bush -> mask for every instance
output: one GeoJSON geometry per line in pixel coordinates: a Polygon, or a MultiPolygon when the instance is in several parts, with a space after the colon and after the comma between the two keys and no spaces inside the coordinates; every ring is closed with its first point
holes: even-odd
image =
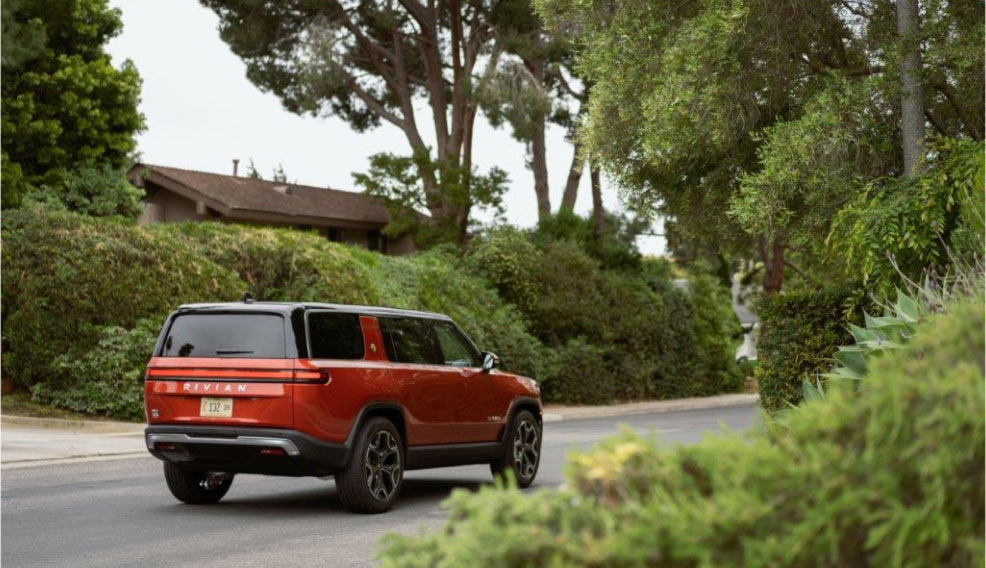
{"type": "Polygon", "coordinates": [[[80,356],[62,355],[56,358],[53,365],[60,375],[59,383],[64,385],[61,389],[50,383],[37,383],[32,389],[33,399],[38,402],[75,411],[127,420],[141,420],[143,416],[143,375],[148,360],[152,354],[161,324],[159,320],[143,319],[131,330],[113,326],[101,328],[96,348],[80,356]]]}
{"type": "Polygon", "coordinates": [[[3,355],[3,372],[19,388],[28,388],[39,382],[48,382],[51,388],[60,390],[67,386],[54,362],[58,356],[80,357],[96,346],[105,325],[132,329],[140,319],[149,318],[159,322],[178,304],[194,301],[226,301],[240,299],[245,288],[234,273],[204,258],[190,245],[158,232],[147,231],[133,224],[110,218],[95,218],[38,207],[4,211],[2,222],[3,232],[2,326],[7,348],[3,355]]]}
{"type": "Polygon", "coordinates": [[[120,216],[136,220],[143,210],[141,199],[145,192],[131,184],[126,177],[126,171],[114,168],[109,164],[96,165],[88,164],[69,171],[56,170],[48,172],[51,179],[37,188],[29,190],[27,196],[29,200],[57,208],[62,208],[92,216],[120,216]]]}
{"type": "Polygon", "coordinates": [[[757,379],[761,406],[770,411],[780,411],[802,400],[802,383],[808,377],[813,383],[815,375],[828,370],[832,364],[832,356],[839,347],[853,339],[847,328],[850,321],[846,319],[844,307],[851,293],[844,289],[830,289],[821,291],[777,294],[763,297],[756,307],[761,323],[758,353],[757,379]]]}
{"type": "Polygon", "coordinates": [[[460,269],[456,258],[447,251],[438,249],[408,257],[387,257],[363,251],[360,253],[381,304],[397,308],[433,311],[450,315],[482,350],[493,351],[500,355],[503,368],[540,380],[545,378],[553,367],[551,356],[527,329],[522,316],[512,304],[502,301],[488,281],[460,269]]]}
{"type": "Polygon", "coordinates": [[[222,266],[235,271],[246,284],[249,292],[256,300],[283,301],[313,301],[334,303],[375,304],[378,298],[367,271],[352,252],[354,247],[331,242],[313,232],[304,232],[292,229],[274,229],[212,223],[189,222],[178,224],[157,224],[147,227],[148,232],[170,239],[183,240],[205,257],[222,266]]]}
{"type": "Polygon", "coordinates": [[[515,488],[487,487],[476,493],[458,489],[446,503],[451,515],[441,531],[412,537],[388,535],[381,556],[384,567],[447,566],[770,566],[969,566],[982,565],[984,524],[984,398],[983,394],[984,306],[981,298],[922,325],[917,338],[906,347],[875,361],[864,393],[835,388],[827,400],[802,405],[768,430],[708,438],[697,445],[664,450],[628,431],[599,445],[592,452],[574,456],[566,469],[566,488],[525,494],[515,488]]]}

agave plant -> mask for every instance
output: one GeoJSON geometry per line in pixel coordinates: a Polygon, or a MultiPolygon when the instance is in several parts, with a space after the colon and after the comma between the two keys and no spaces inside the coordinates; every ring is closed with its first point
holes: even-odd
{"type": "Polygon", "coordinates": [[[833,357],[835,363],[832,370],[815,378],[814,383],[808,378],[804,379],[802,385],[803,396],[806,401],[825,399],[824,384],[822,380],[846,380],[855,381],[858,389],[859,383],[868,374],[868,362],[871,357],[886,351],[902,348],[914,334],[917,323],[940,308],[941,304],[931,284],[926,282],[913,297],[898,289],[896,302],[884,306],[883,316],[875,317],[864,313],[864,328],[850,323],[850,331],[854,339],[854,344],[840,347],[833,357]]]}

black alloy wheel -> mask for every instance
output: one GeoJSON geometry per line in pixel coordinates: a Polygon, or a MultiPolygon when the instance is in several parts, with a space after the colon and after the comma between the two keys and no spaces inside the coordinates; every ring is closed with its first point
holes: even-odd
{"type": "Polygon", "coordinates": [[[353,453],[346,467],[336,473],[335,478],[338,495],[344,506],[353,512],[362,513],[381,513],[390,509],[400,492],[403,480],[404,462],[402,439],[395,425],[386,418],[377,416],[369,419],[361,425],[353,442],[353,453]]]}
{"type": "Polygon", "coordinates": [[[541,436],[542,431],[539,423],[531,413],[525,410],[518,413],[514,420],[504,457],[491,463],[491,470],[494,476],[503,476],[508,470],[512,472],[518,486],[524,489],[532,484],[536,476],[540,462],[541,436]]]}

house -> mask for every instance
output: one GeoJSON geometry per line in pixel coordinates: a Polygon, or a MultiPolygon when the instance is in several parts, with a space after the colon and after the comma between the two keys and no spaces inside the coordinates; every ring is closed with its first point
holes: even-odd
{"type": "Polygon", "coordinates": [[[127,176],[131,183],[145,190],[144,210],[140,224],[185,221],[214,221],[312,230],[332,241],[354,244],[389,254],[406,254],[414,251],[413,241],[408,234],[395,239],[383,236],[380,231],[391,221],[387,207],[370,197],[353,192],[237,176],[234,160],[234,175],[225,175],[139,163],[130,169],[127,176]]]}

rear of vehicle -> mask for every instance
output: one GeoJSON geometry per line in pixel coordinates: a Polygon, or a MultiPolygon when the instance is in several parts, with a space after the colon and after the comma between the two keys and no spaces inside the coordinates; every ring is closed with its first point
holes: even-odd
{"type": "Polygon", "coordinates": [[[323,440],[295,429],[294,402],[297,389],[326,384],[329,373],[306,365],[304,311],[290,305],[245,304],[190,307],[181,309],[169,316],[148,366],[145,383],[146,439],[149,452],[165,462],[169,486],[179,499],[191,502],[206,502],[183,490],[179,477],[192,478],[191,486],[220,488],[235,472],[286,475],[328,475],[345,463],[345,446],[323,440]]]}

